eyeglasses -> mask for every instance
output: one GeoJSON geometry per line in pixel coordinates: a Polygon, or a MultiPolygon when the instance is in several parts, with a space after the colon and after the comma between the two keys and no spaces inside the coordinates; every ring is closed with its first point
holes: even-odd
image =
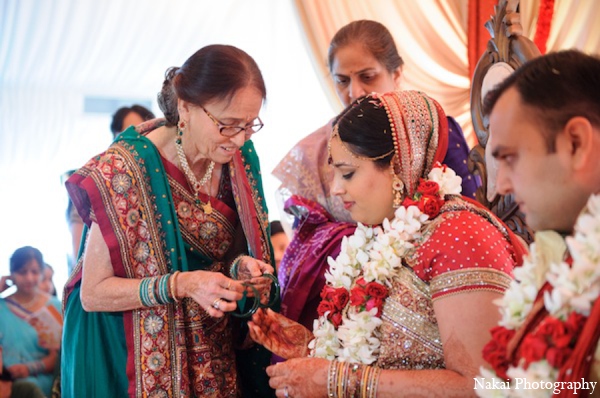
{"type": "Polygon", "coordinates": [[[246,138],[262,129],[264,125],[259,117],[257,117],[257,123],[250,125],[244,127],[236,126],[225,125],[219,121],[209,112],[203,107],[201,107],[206,114],[219,129],[220,134],[226,137],[234,137],[244,130],[246,138]]]}

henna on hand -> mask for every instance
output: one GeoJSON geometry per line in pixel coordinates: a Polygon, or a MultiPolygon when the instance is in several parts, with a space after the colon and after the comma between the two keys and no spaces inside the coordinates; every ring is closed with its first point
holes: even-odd
{"type": "Polygon", "coordinates": [[[312,333],[302,325],[268,309],[266,311],[260,310],[253,316],[252,321],[248,323],[250,335],[254,341],[264,346],[276,355],[287,359],[307,356],[308,352],[308,344],[313,338],[312,333]]]}

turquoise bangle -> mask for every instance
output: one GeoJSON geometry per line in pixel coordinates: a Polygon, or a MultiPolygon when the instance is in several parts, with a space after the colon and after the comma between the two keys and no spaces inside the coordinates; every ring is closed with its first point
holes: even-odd
{"type": "Polygon", "coordinates": [[[143,278],[140,283],[139,288],[139,296],[141,304],[145,307],[149,307],[150,305],[148,297],[147,285],[149,282],[150,278],[143,278]]]}
{"type": "Polygon", "coordinates": [[[232,262],[229,270],[231,278],[237,280],[238,278],[238,272],[239,264],[242,258],[242,257],[246,256],[246,254],[242,254],[235,258],[232,262]]]}
{"type": "Polygon", "coordinates": [[[147,277],[142,279],[141,283],[139,288],[140,290],[139,294],[141,303],[145,307],[152,307],[158,305],[158,302],[155,293],[155,285],[157,281],[158,277],[147,277]]]}
{"type": "MultiPolygon", "coordinates": [[[[260,297],[257,289],[251,284],[247,283],[243,283],[243,287],[250,287],[253,291],[254,294],[252,307],[248,311],[241,313],[232,312],[231,315],[235,317],[244,319],[249,318],[260,308],[269,308],[278,302],[279,298],[280,290],[280,286],[278,280],[274,275],[269,273],[266,273],[261,276],[271,279],[272,283],[275,287],[275,292],[271,300],[266,304],[262,304],[260,301],[260,297]]],[[[247,297],[247,293],[248,292],[244,291],[242,299],[239,301],[244,301],[247,297]]]]}
{"type": "Polygon", "coordinates": [[[158,290],[157,299],[160,304],[168,304],[172,302],[172,299],[169,297],[168,284],[171,274],[166,274],[159,277],[158,282],[158,290]]]}
{"type": "Polygon", "coordinates": [[[25,364],[28,370],[30,376],[35,376],[44,373],[44,372],[46,368],[43,362],[41,361],[33,361],[35,362],[30,362],[25,364]]]}
{"type": "Polygon", "coordinates": [[[270,301],[266,304],[262,304],[259,299],[259,307],[262,308],[269,308],[276,304],[278,302],[280,294],[280,285],[278,281],[278,278],[274,275],[269,273],[265,273],[261,276],[271,279],[273,285],[274,285],[275,289],[275,293],[274,296],[271,292],[272,297],[270,301]]]}
{"type": "MultiPolygon", "coordinates": [[[[249,318],[258,310],[260,304],[259,295],[257,290],[252,284],[246,283],[241,284],[245,287],[250,287],[253,291],[254,294],[252,307],[246,312],[240,313],[232,312],[231,315],[235,317],[244,319],[249,318]]],[[[242,299],[238,301],[238,307],[240,301],[244,302],[247,297],[247,293],[248,292],[244,291],[242,299]]]]}

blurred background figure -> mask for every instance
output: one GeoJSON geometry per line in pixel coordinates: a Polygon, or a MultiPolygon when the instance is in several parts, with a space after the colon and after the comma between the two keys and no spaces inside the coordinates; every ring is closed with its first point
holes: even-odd
{"type": "Polygon", "coordinates": [[[54,271],[53,267],[47,263],[44,263],[43,276],[42,280],[39,285],[39,289],[43,292],[45,292],[52,296],[57,296],[56,288],[53,281],[54,271]]]}
{"type": "Polygon", "coordinates": [[[60,346],[62,330],[62,322],[61,305],[58,299],[41,290],[39,286],[43,278],[44,264],[42,253],[37,249],[30,246],[25,246],[16,250],[10,258],[10,280],[16,288],[15,292],[0,301],[0,344],[3,348],[2,356],[4,365],[15,383],[13,389],[17,383],[23,380],[36,384],[46,396],[50,396],[60,346]]]}
{"type": "Polygon", "coordinates": [[[275,220],[270,222],[271,239],[276,265],[278,267],[290,242],[288,237],[284,230],[280,221],[279,220],[275,220]]]}
{"type": "Polygon", "coordinates": [[[136,126],[148,120],[154,119],[155,115],[149,110],[143,106],[135,104],[130,107],[120,107],[113,115],[110,127],[114,138],[115,138],[129,126],[136,126]]]}

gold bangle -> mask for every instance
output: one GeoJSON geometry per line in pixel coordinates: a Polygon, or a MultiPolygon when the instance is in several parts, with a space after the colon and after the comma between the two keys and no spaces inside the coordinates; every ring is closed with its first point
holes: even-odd
{"type": "Polygon", "coordinates": [[[170,277],[169,283],[172,297],[175,303],[178,303],[179,301],[176,294],[176,279],[180,271],[175,271],[170,277]]]}
{"type": "Polygon", "coordinates": [[[329,362],[328,373],[327,387],[328,393],[328,398],[334,398],[336,394],[335,393],[334,384],[335,384],[334,380],[336,379],[336,372],[337,368],[336,365],[336,361],[333,360],[329,362]]]}

